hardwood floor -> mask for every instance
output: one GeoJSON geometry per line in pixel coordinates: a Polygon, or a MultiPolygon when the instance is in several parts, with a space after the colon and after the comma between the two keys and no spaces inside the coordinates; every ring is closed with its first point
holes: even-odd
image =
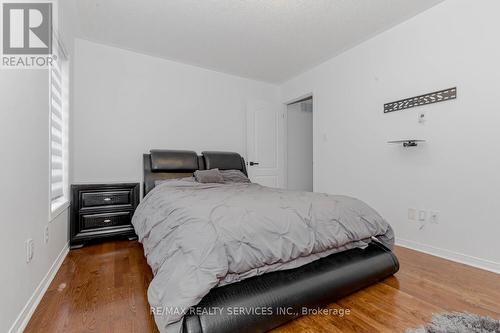
{"type": "Polygon", "coordinates": [[[135,241],[118,241],[95,245],[76,250],[70,251],[26,328],[25,332],[138,332],[158,332],[150,312],[146,294],[147,288],[152,277],[152,273],[144,257],[141,245],[135,241]]]}
{"type": "MultiPolygon", "coordinates": [[[[429,321],[434,313],[453,311],[467,311],[500,319],[500,275],[481,270],[403,248],[397,247],[395,251],[400,261],[401,270],[394,276],[332,304],[328,308],[349,309],[350,315],[339,316],[319,314],[306,316],[275,329],[273,333],[318,332],[404,332],[406,328],[416,327],[429,321]]],[[[117,241],[87,247],[70,252],[35,312],[24,332],[158,332],[149,311],[146,293],[152,274],[143,255],[142,246],[134,241],[117,241]]]]}

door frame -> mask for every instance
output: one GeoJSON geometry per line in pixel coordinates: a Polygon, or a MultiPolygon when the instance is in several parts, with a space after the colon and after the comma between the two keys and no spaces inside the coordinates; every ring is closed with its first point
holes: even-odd
{"type": "Polygon", "coordinates": [[[314,93],[310,92],[299,96],[295,98],[288,100],[282,103],[283,115],[281,118],[283,129],[283,137],[281,141],[282,142],[283,160],[283,182],[284,188],[288,189],[288,105],[293,104],[302,100],[312,98],[313,102],[313,148],[312,146],[313,152],[313,191],[317,190],[316,189],[315,180],[316,169],[315,158],[316,157],[315,150],[316,127],[315,116],[316,103],[314,101],[314,93]]]}

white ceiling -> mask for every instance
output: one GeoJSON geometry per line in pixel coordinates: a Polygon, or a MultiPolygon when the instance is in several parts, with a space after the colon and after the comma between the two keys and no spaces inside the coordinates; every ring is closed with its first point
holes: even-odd
{"type": "Polygon", "coordinates": [[[429,8],[443,0],[134,0],[87,0],[77,2],[80,16],[81,37],[91,40],[177,61],[250,78],[276,83],[284,81],[429,8]]]}

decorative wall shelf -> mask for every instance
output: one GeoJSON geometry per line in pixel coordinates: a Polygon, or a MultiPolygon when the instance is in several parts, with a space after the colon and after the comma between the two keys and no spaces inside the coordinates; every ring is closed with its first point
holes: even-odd
{"type": "Polygon", "coordinates": [[[389,103],[384,104],[384,113],[388,113],[407,109],[420,106],[452,100],[457,98],[457,87],[451,88],[426,94],[414,97],[404,99],[389,103]]]}
{"type": "Polygon", "coordinates": [[[389,141],[386,143],[393,144],[402,144],[404,148],[411,147],[415,147],[420,143],[426,142],[425,140],[415,139],[407,139],[405,140],[399,140],[389,141]]]}

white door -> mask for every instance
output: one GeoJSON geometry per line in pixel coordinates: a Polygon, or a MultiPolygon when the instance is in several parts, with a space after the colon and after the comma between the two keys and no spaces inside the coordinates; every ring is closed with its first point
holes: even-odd
{"type": "Polygon", "coordinates": [[[249,176],[252,182],[271,187],[283,187],[283,164],[284,158],[282,141],[283,139],[283,124],[284,112],[280,105],[262,101],[252,102],[247,104],[247,154],[246,159],[249,176]]]}

